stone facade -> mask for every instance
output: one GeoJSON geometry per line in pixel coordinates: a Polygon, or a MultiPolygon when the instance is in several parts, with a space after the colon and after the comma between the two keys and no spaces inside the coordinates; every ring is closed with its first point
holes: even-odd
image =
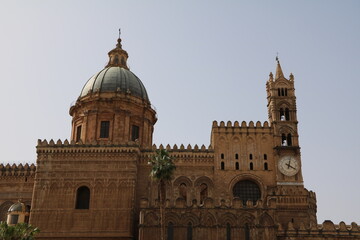
{"type": "Polygon", "coordinates": [[[266,84],[269,122],[213,122],[210,146],[158,146],[152,145],[152,136],[157,117],[140,80],[129,71],[126,62],[128,55],[122,48],[120,38],[116,47],[109,52],[109,62],[105,68],[88,81],[75,105],[70,108],[72,119],[71,141],[38,140],[37,149],[38,158],[35,166],[0,165],[0,220],[5,220],[7,209],[20,198],[31,206],[30,223],[42,229],[38,239],[159,239],[160,231],[158,185],[149,179],[150,167],[147,163],[157,149],[167,149],[177,166],[172,181],[166,185],[166,203],[165,220],[167,239],[244,239],[248,240],[333,239],[360,239],[360,230],[356,223],[334,225],[330,220],[318,225],[316,214],[316,194],[304,188],[301,166],[300,148],[298,138],[296,100],[293,75],[286,79],[278,60],[275,76],[271,73],[266,84]]]}

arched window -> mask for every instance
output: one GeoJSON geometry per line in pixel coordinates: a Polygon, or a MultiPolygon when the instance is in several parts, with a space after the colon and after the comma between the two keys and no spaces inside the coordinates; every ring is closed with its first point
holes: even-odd
{"type": "Polygon", "coordinates": [[[126,65],[126,61],[125,61],[124,57],[121,57],[121,63],[122,65],[126,65]]]}
{"type": "Polygon", "coordinates": [[[117,55],[116,55],[114,60],[114,64],[118,64],[119,63],[119,59],[117,55]]]}
{"type": "Polygon", "coordinates": [[[228,222],[226,225],[226,240],[231,240],[231,226],[228,222]]]}
{"type": "Polygon", "coordinates": [[[173,240],[174,238],[174,227],[172,222],[170,222],[168,223],[167,232],[167,240],[173,240]]]}
{"type": "Polygon", "coordinates": [[[76,209],[89,209],[90,197],[90,191],[88,187],[84,186],[77,188],[76,201],[76,209]]]}
{"type": "Polygon", "coordinates": [[[191,222],[189,222],[187,226],[187,240],[192,240],[193,238],[192,237],[193,227],[191,222]]]}
{"type": "Polygon", "coordinates": [[[181,183],[179,186],[179,194],[186,202],[187,198],[187,187],[185,183],[181,183]]]}
{"type": "Polygon", "coordinates": [[[264,163],[264,170],[268,170],[268,163],[264,163]]]}
{"type": "Polygon", "coordinates": [[[244,180],[236,183],[233,188],[233,197],[237,197],[241,199],[244,205],[245,205],[248,200],[253,201],[254,205],[261,197],[261,194],[260,189],[257,184],[252,181],[248,180],[244,180]]]}
{"type": "Polygon", "coordinates": [[[281,146],[288,146],[287,139],[285,134],[282,134],[281,146]]]}
{"type": "Polygon", "coordinates": [[[264,154],[264,160],[267,160],[267,154],[264,154]]]}
{"type": "Polygon", "coordinates": [[[237,152],[235,155],[235,159],[238,159],[239,157],[237,152]]]}
{"type": "Polygon", "coordinates": [[[221,165],[221,170],[224,170],[225,166],[225,164],[222,160],[221,165]]]}
{"type": "Polygon", "coordinates": [[[289,110],[287,107],[285,110],[285,118],[288,122],[290,119],[289,110]]]}
{"type": "Polygon", "coordinates": [[[292,146],[292,137],[290,133],[287,135],[287,142],[288,146],[292,146]]]}
{"type": "Polygon", "coordinates": [[[281,96],[280,89],[279,87],[278,92],[278,96],[281,96]]]}
{"type": "Polygon", "coordinates": [[[221,156],[221,159],[224,159],[224,154],[222,152],[221,156]]]}
{"type": "Polygon", "coordinates": [[[251,153],[249,156],[250,161],[251,160],[253,159],[253,155],[251,153]]]}
{"type": "Polygon", "coordinates": [[[284,112],[283,108],[280,108],[280,120],[283,121],[284,119],[284,112]]]}
{"type": "Polygon", "coordinates": [[[287,88],[285,88],[285,96],[287,96],[288,95],[287,90],[287,88]]]}
{"type": "Polygon", "coordinates": [[[285,96],[284,88],[281,88],[281,96],[285,96]]]}
{"type": "Polygon", "coordinates": [[[203,183],[200,186],[200,203],[202,204],[204,201],[208,196],[208,188],[207,184],[203,183]]]}
{"type": "Polygon", "coordinates": [[[250,166],[250,170],[253,170],[253,163],[251,161],[250,166]]]}
{"type": "Polygon", "coordinates": [[[239,170],[239,162],[236,162],[235,165],[235,169],[238,170],[239,170]]]}

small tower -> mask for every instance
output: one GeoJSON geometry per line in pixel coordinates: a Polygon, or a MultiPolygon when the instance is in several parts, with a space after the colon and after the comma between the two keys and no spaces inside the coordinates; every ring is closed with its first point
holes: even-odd
{"type": "Polygon", "coordinates": [[[29,223],[30,207],[24,203],[20,200],[19,201],[11,206],[8,211],[7,222],[8,225],[15,225],[19,223],[29,223]]]}
{"type": "MultiPolygon", "coordinates": [[[[276,155],[278,158],[278,166],[281,166],[280,162],[283,157],[290,157],[294,159],[294,164],[297,163],[297,170],[292,168],[296,167],[289,164],[289,166],[283,165],[287,168],[282,172],[280,167],[279,168],[280,173],[278,173],[278,181],[297,181],[302,182],[302,177],[300,169],[301,165],[300,158],[300,149],[298,139],[298,133],[297,124],[298,126],[297,115],[296,100],[294,84],[294,78],[293,74],[290,74],[289,79],[285,78],[278,57],[276,57],[277,64],[275,76],[270,72],[269,79],[266,84],[268,105],[268,114],[270,123],[274,133],[274,148],[276,151],[276,155]],[[289,169],[288,174],[286,171],[288,167],[289,169]],[[294,172],[289,172],[291,168],[294,172]]],[[[283,160],[284,164],[288,164],[288,161],[283,160]]]]}

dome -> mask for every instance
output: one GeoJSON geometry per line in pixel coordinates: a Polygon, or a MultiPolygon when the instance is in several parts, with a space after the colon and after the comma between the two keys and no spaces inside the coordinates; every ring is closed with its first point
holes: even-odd
{"type": "Polygon", "coordinates": [[[80,97],[84,97],[91,92],[121,92],[129,94],[143,99],[149,101],[147,93],[145,88],[143,84],[139,78],[133,73],[131,71],[119,66],[111,66],[105,68],[90,78],[87,82],[83,88],[81,92],[80,97]]]}
{"type": "Polygon", "coordinates": [[[15,203],[12,205],[10,207],[8,211],[9,212],[30,212],[30,211],[29,207],[22,202],[18,201],[20,202],[15,203]]]}

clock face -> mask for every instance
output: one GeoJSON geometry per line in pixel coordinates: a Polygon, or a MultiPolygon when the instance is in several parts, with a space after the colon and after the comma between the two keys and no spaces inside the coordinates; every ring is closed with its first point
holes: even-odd
{"type": "Polygon", "coordinates": [[[285,156],[280,159],[278,163],[278,167],[281,173],[282,173],[287,176],[293,176],[298,172],[300,168],[298,160],[295,157],[291,156],[285,156]]]}

